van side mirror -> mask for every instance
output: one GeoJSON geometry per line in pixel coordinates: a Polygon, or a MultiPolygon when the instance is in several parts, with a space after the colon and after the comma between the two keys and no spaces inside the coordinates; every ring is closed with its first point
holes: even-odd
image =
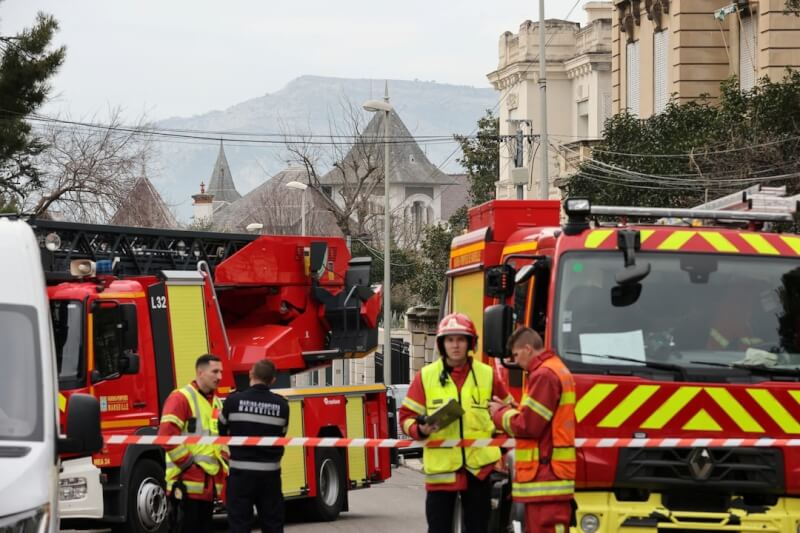
{"type": "Polygon", "coordinates": [[[489,357],[504,358],[510,356],[507,347],[508,340],[513,332],[514,324],[513,307],[503,304],[497,304],[486,308],[484,314],[483,341],[483,353],[489,357]]]}
{"type": "Polygon", "coordinates": [[[67,453],[90,454],[99,451],[103,446],[103,440],[100,423],[100,406],[98,401],[95,397],[85,394],[76,393],[70,396],[67,407],[66,420],[66,436],[58,440],[58,453],[67,453]]]}
{"type": "Polygon", "coordinates": [[[502,265],[488,268],[485,275],[485,296],[492,298],[498,298],[502,300],[510,296],[514,293],[516,269],[509,265],[502,265]]]}

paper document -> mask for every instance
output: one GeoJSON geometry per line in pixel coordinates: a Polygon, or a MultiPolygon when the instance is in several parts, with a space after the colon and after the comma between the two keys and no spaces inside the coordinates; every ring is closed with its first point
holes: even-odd
{"type": "Polygon", "coordinates": [[[460,418],[464,413],[464,411],[460,404],[454,399],[450,399],[450,401],[426,417],[426,424],[435,424],[440,429],[444,428],[460,418]]]}
{"type": "Polygon", "coordinates": [[[594,364],[614,364],[623,365],[632,363],[601,357],[594,357],[585,354],[602,355],[610,355],[635,359],[645,361],[645,350],[643,330],[636,330],[631,332],[581,334],[579,338],[583,362],[594,364]]]}

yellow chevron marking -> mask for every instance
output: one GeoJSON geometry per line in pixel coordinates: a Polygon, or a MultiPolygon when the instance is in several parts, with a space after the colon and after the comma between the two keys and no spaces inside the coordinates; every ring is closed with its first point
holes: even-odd
{"type": "Polygon", "coordinates": [[[503,256],[505,256],[517,253],[529,251],[534,251],[538,249],[538,243],[539,242],[535,241],[530,242],[520,243],[504,247],[503,250],[503,256]]]}
{"type": "Polygon", "coordinates": [[[790,395],[799,403],[800,403],[800,391],[789,391],[790,395]]]}
{"type": "Polygon", "coordinates": [[[617,384],[608,384],[604,383],[595,385],[584,395],[580,399],[576,405],[576,420],[579,422],[587,416],[612,392],[617,388],[617,384]]]}
{"type": "Polygon", "coordinates": [[[796,254],[800,255],[800,237],[786,236],[781,236],[781,238],[796,254]]]}
{"type": "Polygon", "coordinates": [[[725,413],[738,425],[740,429],[746,432],[757,433],[764,433],[764,429],[744,408],[731,394],[727,389],[717,387],[705,388],[705,390],[716,402],[725,413]]]}
{"type": "Polygon", "coordinates": [[[58,405],[59,409],[62,413],[66,412],[67,403],[67,399],[62,393],[58,393],[58,405]]]}
{"type": "Polygon", "coordinates": [[[639,385],[615,408],[598,424],[598,427],[608,427],[615,428],[620,426],[659,389],[659,385],[639,385]]]}
{"type": "Polygon", "coordinates": [[[642,244],[644,244],[646,240],[650,238],[655,232],[655,230],[642,230],[640,233],[640,239],[642,244]]]}
{"type": "Polygon", "coordinates": [[[673,251],[681,249],[697,232],[693,231],[679,230],[674,232],[663,242],[658,247],[659,250],[664,250],[673,251]]]}
{"type": "Polygon", "coordinates": [[[681,387],[674,392],[666,402],[662,405],[643,423],[641,427],[647,429],[661,429],[703,389],[700,387],[681,387]]]}
{"type": "Polygon", "coordinates": [[[739,251],[728,239],[718,232],[700,232],[700,236],[706,240],[717,252],[737,252],[739,251]]]}
{"type": "Polygon", "coordinates": [[[615,231],[612,229],[604,229],[602,230],[595,230],[590,233],[586,238],[585,243],[585,248],[597,248],[602,245],[605,240],[615,231]]]}
{"type": "Polygon", "coordinates": [[[748,389],[748,392],[764,410],[781,428],[786,433],[791,433],[795,434],[800,433],[800,425],[791,415],[775,398],[769,391],[761,389],[748,389]]]}
{"type": "Polygon", "coordinates": [[[740,236],[757,251],[757,253],[761,254],[776,255],[780,255],[777,249],[765,239],[762,235],[751,233],[744,233],[740,236]]]}
{"type": "Polygon", "coordinates": [[[721,431],[721,427],[704,409],[700,409],[691,420],[688,421],[683,427],[684,430],[706,431],[721,431]]]}

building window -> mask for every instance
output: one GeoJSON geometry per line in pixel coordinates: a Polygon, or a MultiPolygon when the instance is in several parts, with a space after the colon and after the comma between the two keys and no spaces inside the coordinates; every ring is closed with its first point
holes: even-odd
{"type": "Polygon", "coordinates": [[[639,41],[635,41],[627,44],[626,50],[627,62],[627,109],[629,113],[636,115],[640,114],[639,104],[640,100],[639,83],[640,64],[639,57],[639,41]]]}
{"type": "Polygon", "coordinates": [[[653,67],[654,89],[654,113],[660,113],[664,111],[669,100],[668,81],[668,47],[669,37],[668,30],[663,30],[654,34],[653,67]]]}
{"type": "Polygon", "coordinates": [[[417,233],[421,232],[426,223],[427,213],[424,204],[420,201],[415,201],[412,206],[412,212],[413,230],[417,233]]]}
{"type": "Polygon", "coordinates": [[[741,24],[739,38],[739,76],[740,86],[743,91],[750,90],[755,86],[757,78],[756,74],[758,54],[758,29],[757,18],[748,14],[744,14],[740,13],[741,19],[741,24]]]}
{"type": "Polygon", "coordinates": [[[589,103],[588,99],[584,99],[584,100],[577,102],[576,117],[577,115],[577,129],[576,134],[579,139],[586,139],[589,135],[589,103]]]}

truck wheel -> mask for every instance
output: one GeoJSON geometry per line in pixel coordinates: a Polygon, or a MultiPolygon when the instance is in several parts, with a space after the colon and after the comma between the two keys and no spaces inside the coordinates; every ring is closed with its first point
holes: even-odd
{"type": "Polygon", "coordinates": [[[331,449],[319,448],[315,453],[317,490],[317,496],[310,501],[310,513],[314,519],[321,521],[332,521],[336,519],[343,508],[346,496],[346,477],[344,460],[338,451],[331,449]]]}
{"type": "Polygon", "coordinates": [[[128,486],[127,515],[126,523],[120,525],[113,531],[121,533],[165,533],[169,530],[168,509],[168,500],[165,488],[165,470],[160,464],[150,459],[143,459],[134,466],[128,486]]]}

